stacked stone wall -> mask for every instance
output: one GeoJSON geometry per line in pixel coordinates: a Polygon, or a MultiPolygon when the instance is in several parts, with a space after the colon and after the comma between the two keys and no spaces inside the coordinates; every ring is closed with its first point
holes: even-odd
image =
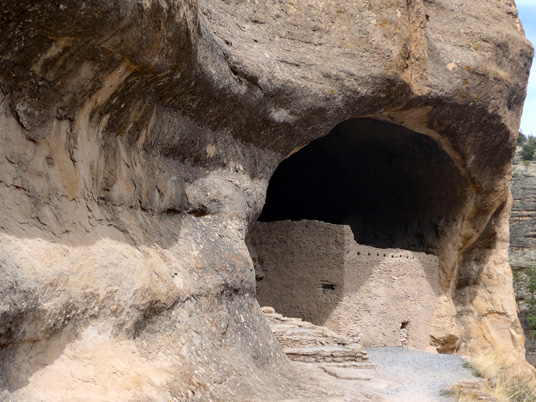
{"type": "Polygon", "coordinates": [[[250,236],[251,251],[257,274],[257,298],[260,304],[271,306],[284,315],[299,317],[318,325],[323,325],[345,336],[360,337],[363,346],[403,346],[424,349],[430,345],[430,323],[440,291],[439,282],[439,262],[437,256],[398,249],[381,249],[357,244],[349,226],[302,220],[302,221],[257,222],[250,236]]]}

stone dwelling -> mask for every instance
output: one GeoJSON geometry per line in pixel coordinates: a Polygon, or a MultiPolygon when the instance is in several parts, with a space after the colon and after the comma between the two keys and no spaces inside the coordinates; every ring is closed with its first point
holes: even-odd
{"type": "MultiPolygon", "coordinates": [[[[468,184],[453,160],[429,137],[390,123],[371,119],[359,119],[340,123],[329,135],[314,141],[282,162],[271,178],[263,211],[250,236],[257,267],[257,298],[260,304],[273,306],[280,313],[324,325],[346,336],[362,336],[363,346],[406,346],[423,349],[431,345],[440,346],[434,340],[433,330],[439,320],[446,322],[453,319],[444,316],[433,319],[435,309],[441,304],[440,260],[446,261],[445,239],[458,230],[468,184]]],[[[459,342],[457,334],[449,334],[450,339],[440,348],[454,350],[459,342]]]]}
{"type": "Polygon", "coordinates": [[[317,221],[298,221],[258,222],[253,229],[250,240],[250,247],[256,270],[257,286],[257,298],[261,306],[273,306],[278,312],[291,317],[299,317],[318,325],[324,325],[335,331],[348,337],[359,338],[364,346],[404,346],[420,349],[430,347],[430,324],[440,291],[439,280],[439,262],[436,256],[423,253],[397,249],[381,249],[356,243],[350,227],[317,221]]]}

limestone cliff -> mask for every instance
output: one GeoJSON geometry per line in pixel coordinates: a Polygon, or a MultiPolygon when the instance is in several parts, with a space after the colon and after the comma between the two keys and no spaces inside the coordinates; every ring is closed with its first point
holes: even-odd
{"type": "Polygon", "coordinates": [[[441,291],[431,335],[434,345],[443,350],[471,351],[489,346],[518,357],[523,355],[523,338],[517,317],[507,256],[510,168],[533,50],[525,37],[512,1],[468,2],[459,0],[321,1],[162,0],[0,1],[0,261],[0,401],[82,400],[109,401],[199,401],[289,397],[283,378],[287,363],[255,302],[255,277],[244,238],[262,210],[269,178],[283,159],[344,121],[350,133],[356,119],[366,117],[396,124],[430,140],[447,155],[458,179],[448,191],[427,198],[435,217],[446,204],[446,218],[414,225],[439,258],[441,291]]]}
{"type": "Polygon", "coordinates": [[[533,163],[528,166],[524,166],[521,162],[521,155],[516,155],[513,167],[513,175],[511,183],[511,189],[514,201],[510,219],[510,246],[509,250],[510,262],[513,268],[525,268],[536,264],[536,168],[533,163]]]}

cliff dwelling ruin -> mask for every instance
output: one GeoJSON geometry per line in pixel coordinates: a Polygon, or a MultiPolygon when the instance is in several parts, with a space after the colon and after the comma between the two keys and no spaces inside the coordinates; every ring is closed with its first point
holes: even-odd
{"type": "Polygon", "coordinates": [[[250,236],[251,253],[256,266],[257,298],[261,305],[268,305],[285,315],[302,318],[315,324],[324,325],[347,336],[362,337],[363,346],[406,346],[423,349],[430,347],[430,324],[441,290],[439,272],[438,250],[443,236],[454,223],[465,201],[467,183],[451,159],[432,138],[388,122],[367,118],[349,120],[336,126],[329,135],[313,142],[281,163],[271,179],[263,211],[250,236]]]}
{"type": "MultiPolygon", "coordinates": [[[[508,256],[511,166],[533,53],[512,2],[444,0],[424,1],[206,1],[166,0],[0,1],[0,268],[0,401],[21,402],[82,401],[294,401],[303,387],[257,303],[254,268],[246,242],[248,235],[258,255],[258,298],[280,311],[328,324],[377,342],[423,348],[430,344],[440,352],[472,354],[490,349],[520,361],[524,359],[523,332],[518,319],[508,256]],[[295,258],[287,267],[279,263],[286,256],[295,258]]],[[[320,399],[315,382],[302,400],[320,399]]]]}

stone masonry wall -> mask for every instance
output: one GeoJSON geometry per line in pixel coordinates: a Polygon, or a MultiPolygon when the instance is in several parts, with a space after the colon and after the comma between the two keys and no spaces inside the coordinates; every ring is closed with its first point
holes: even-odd
{"type": "Polygon", "coordinates": [[[345,336],[362,337],[361,342],[364,346],[405,346],[425,350],[430,344],[430,323],[440,291],[439,280],[439,262],[437,256],[397,249],[382,249],[356,244],[350,226],[303,220],[299,221],[257,222],[250,236],[250,247],[257,274],[257,297],[259,304],[271,306],[284,315],[303,318],[318,325],[324,325],[345,336]]]}

